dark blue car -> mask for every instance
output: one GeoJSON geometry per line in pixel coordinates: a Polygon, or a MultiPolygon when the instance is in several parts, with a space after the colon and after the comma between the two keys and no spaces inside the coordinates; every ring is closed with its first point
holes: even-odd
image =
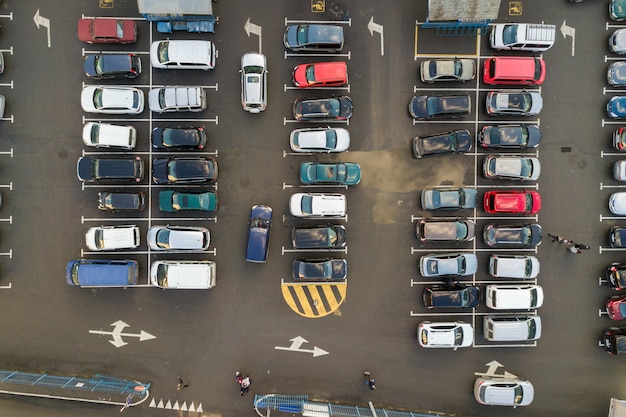
{"type": "Polygon", "coordinates": [[[272,216],[272,210],[270,207],[262,205],[254,205],[251,210],[249,225],[249,233],[246,257],[247,262],[262,263],[266,262],[268,255],[272,216]]]}

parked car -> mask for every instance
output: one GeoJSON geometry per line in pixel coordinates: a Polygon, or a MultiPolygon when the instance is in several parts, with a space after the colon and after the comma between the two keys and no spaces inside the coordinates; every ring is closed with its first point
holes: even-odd
{"type": "Polygon", "coordinates": [[[609,238],[611,247],[616,248],[622,248],[626,247],[626,227],[615,226],[610,229],[609,234],[609,238]]]}
{"type": "Polygon", "coordinates": [[[486,101],[486,110],[489,115],[493,115],[532,116],[537,115],[542,111],[543,101],[541,94],[536,92],[518,91],[492,91],[487,94],[486,101]]]}
{"type": "Polygon", "coordinates": [[[607,83],[612,86],[618,87],[622,87],[626,86],[626,61],[617,61],[609,65],[607,72],[607,83]]]}
{"type": "Polygon", "coordinates": [[[485,193],[483,202],[485,212],[491,214],[501,214],[499,213],[515,214],[530,215],[538,213],[541,208],[541,198],[539,193],[535,191],[521,190],[490,190],[485,193]]]}
{"type": "Polygon", "coordinates": [[[344,43],[343,27],[338,25],[316,24],[302,24],[298,25],[291,25],[287,26],[284,36],[284,44],[285,48],[295,51],[332,52],[337,52],[342,50],[344,43]]]}
{"type": "Polygon", "coordinates": [[[470,347],[473,343],[474,332],[471,324],[460,322],[444,322],[432,323],[428,321],[424,321],[419,323],[417,331],[417,338],[421,347],[428,348],[451,348],[455,350],[460,347],[470,347]]]}
{"type": "Polygon", "coordinates": [[[606,310],[609,316],[613,320],[624,320],[626,317],[626,295],[622,294],[623,295],[616,295],[609,298],[606,302],[606,310]]]}
{"type": "Polygon", "coordinates": [[[615,119],[619,119],[626,118],[626,96],[616,96],[611,98],[607,104],[607,113],[608,117],[615,119]]]}
{"type": "Polygon", "coordinates": [[[626,54],[626,29],[618,29],[613,32],[609,38],[609,48],[613,53],[620,54],[626,54]]]}
{"type": "Polygon", "coordinates": [[[612,262],[605,270],[605,276],[610,286],[614,289],[619,291],[626,288],[626,263],[612,262]]]}
{"type": "Polygon", "coordinates": [[[93,113],[116,114],[139,114],[143,112],[144,108],[144,95],[142,91],[136,88],[130,87],[108,87],[86,86],[81,93],[81,104],[83,111],[93,113]]]}
{"type": "Polygon", "coordinates": [[[166,128],[158,127],[152,129],[151,140],[152,138],[152,145],[154,149],[165,150],[174,150],[178,151],[183,150],[199,150],[204,148],[206,144],[207,138],[205,130],[203,127],[189,127],[185,128],[179,127],[175,128],[165,127],[166,128]]]}
{"type": "Polygon", "coordinates": [[[612,354],[622,354],[626,353],[626,326],[619,327],[611,327],[606,330],[603,336],[602,343],[607,353],[612,354]]]}
{"type": "Polygon", "coordinates": [[[439,209],[448,210],[471,209],[476,207],[477,190],[473,188],[436,188],[432,189],[426,189],[421,192],[421,205],[423,210],[434,210],[439,209]]]}
{"type": "Polygon", "coordinates": [[[351,99],[346,96],[335,97],[314,99],[304,99],[300,98],[295,100],[293,106],[293,112],[295,120],[304,121],[339,121],[348,120],[352,115],[353,107],[351,99]]]}
{"type": "Polygon", "coordinates": [[[477,271],[478,262],[476,255],[471,253],[445,253],[443,254],[431,254],[425,255],[420,258],[420,272],[423,277],[437,277],[453,275],[464,276],[474,275],[477,271]]]}
{"type": "Polygon", "coordinates": [[[542,238],[542,227],[538,224],[508,225],[490,223],[485,226],[483,230],[483,236],[485,244],[490,247],[501,248],[533,248],[541,244],[542,238]]]}
{"type": "Polygon", "coordinates": [[[432,241],[470,241],[474,239],[475,235],[475,224],[472,220],[462,219],[430,218],[420,219],[417,225],[416,230],[417,238],[423,242],[432,241]]]}
{"type": "Polygon", "coordinates": [[[493,25],[489,37],[491,48],[498,50],[516,50],[536,52],[546,51],[552,47],[555,41],[556,35],[556,25],[523,23],[500,23],[493,25]]]}
{"type": "Polygon", "coordinates": [[[416,158],[421,158],[426,155],[460,153],[468,152],[472,147],[472,138],[468,130],[457,130],[448,132],[415,137],[412,144],[413,156],[416,158]]]}
{"type": "Polygon", "coordinates": [[[300,183],[308,185],[320,184],[339,185],[355,185],[359,183],[361,178],[361,168],[359,164],[350,162],[344,163],[340,162],[336,163],[307,162],[300,164],[300,183]]]}
{"type": "Polygon", "coordinates": [[[136,42],[137,36],[137,29],[134,20],[126,19],[104,18],[83,18],[78,20],[78,36],[79,40],[89,43],[115,43],[126,44],[136,42]]]}
{"type": "Polygon", "coordinates": [[[480,288],[476,286],[467,286],[457,282],[452,285],[437,285],[430,287],[426,287],[423,293],[423,301],[425,306],[430,309],[433,308],[472,308],[478,306],[480,299],[480,288]]]}
{"type": "Polygon", "coordinates": [[[485,405],[490,405],[511,406],[514,408],[518,406],[526,406],[531,404],[534,398],[534,387],[529,381],[515,378],[505,377],[492,378],[486,377],[478,377],[475,383],[474,390],[475,399],[479,403],[485,405]]]}
{"type": "Polygon", "coordinates": [[[267,106],[267,61],[265,56],[258,53],[251,52],[243,55],[241,59],[241,67],[240,71],[241,77],[241,102],[243,109],[251,113],[259,113],[265,110],[267,106]]]}
{"type": "Polygon", "coordinates": [[[272,218],[272,208],[262,205],[256,205],[252,207],[249,222],[249,231],[246,255],[246,261],[256,263],[264,263],[267,259],[269,251],[269,246],[272,218]]]}
{"type": "Polygon", "coordinates": [[[153,161],[153,167],[152,174],[154,184],[186,184],[209,183],[216,182],[218,175],[218,167],[217,162],[214,158],[208,157],[179,157],[174,156],[166,158],[158,158],[153,161]]]}
{"type": "Polygon", "coordinates": [[[166,87],[151,89],[148,94],[149,107],[151,111],[158,113],[173,112],[200,112],[206,110],[206,95],[202,87],[189,87],[181,86],[179,87],[166,87]]]}
{"type": "Polygon", "coordinates": [[[298,259],[293,261],[292,270],[292,276],[294,280],[315,281],[344,280],[347,276],[347,262],[343,259],[298,259]]]}
{"type": "Polygon", "coordinates": [[[160,40],[152,43],[150,50],[150,60],[153,68],[166,69],[198,69],[205,70],[214,69],[217,55],[215,47],[212,41],[198,40],[160,40]]]}
{"type": "Polygon", "coordinates": [[[612,20],[618,21],[622,21],[626,19],[626,0],[610,0],[609,5],[609,15],[612,20]]]}
{"type": "Polygon", "coordinates": [[[89,228],[85,236],[86,245],[90,250],[97,251],[104,251],[124,249],[132,249],[137,248],[140,244],[139,228],[134,225],[125,225],[121,226],[101,226],[89,228]]]}
{"type": "Polygon", "coordinates": [[[328,87],[341,86],[348,83],[347,64],[344,62],[317,62],[298,65],[292,70],[292,78],[294,86],[301,88],[320,87],[328,87]]]}
{"type": "Polygon", "coordinates": [[[484,84],[497,85],[539,85],[544,82],[546,74],[546,67],[545,62],[542,58],[534,57],[507,56],[505,57],[492,57],[484,60],[483,79],[484,84]]]}
{"type": "Polygon", "coordinates": [[[132,126],[125,126],[94,122],[87,122],[83,128],[82,139],[84,144],[88,146],[100,148],[117,148],[131,150],[135,148],[136,142],[136,129],[132,126]]]}
{"type": "Polygon", "coordinates": [[[423,95],[413,97],[409,104],[409,113],[415,119],[450,118],[454,118],[463,117],[469,115],[471,110],[471,101],[469,95],[465,94],[451,94],[447,95],[423,95]]]}
{"type": "Polygon", "coordinates": [[[610,195],[609,201],[609,209],[613,214],[620,215],[626,215],[626,192],[618,192],[610,195]]]}
{"type": "Polygon", "coordinates": [[[208,229],[204,227],[174,226],[165,226],[158,225],[150,227],[147,236],[148,246],[153,250],[161,250],[165,251],[176,250],[207,250],[210,244],[210,234],[208,229]]]}
{"type": "Polygon", "coordinates": [[[431,83],[438,81],[458,81],[465,82],[474,79],[476,72],[476,62],[472,59],[461,59],[456,58],[452,59],[425,60],[420,63],[420,75],[422,82],[431,83]]]}
{"type": "Polygon", "coordinates": [[[613,176],[615,180],[622,181],[626,181],[626,160],[619,160],[614,163],[613,168],[613,176]]]}
{"type": "Polygon", "coordinates": [[[538,158],[532,157],[508,156],[496,156],[490,155],[485,158],[483,165],[483,172],[486,178],[525,180],[533,181],[539,178],[541,171],[541,165],[538,158]]]}
{"type": "Polygon", "coordinates": [[[310,128],[293,130],[290,135],[290,147],[295,152],[342,152],[348,149],[350,145],[350,134],[346,129],[342,128],[321,127],[319,128],[310,128]]]}
{"type": "Polygon", "coordinates": [[[537,277],[540,271],[540,262],[535,256],[517,255],[501,255],[491,254],[489,262],[489,273],[492,277],[501,278],[533,279],[537,277]]]}
{"type": "Polygon", "coordinates": [[[341,194],[307,193],[295,193],[290,198],[290,212],[293,216],[300,217],[342,217],[346,215],[346,196],[341,194]]]}
{"type": "Polygon", "coordinates": [[[541,132],[538,126],[532,125],[498,125],[494,126],[484,126],[481,131],[479,137],[480,146],[485,148],[506,149],[521,149],[537,147],[540,143],[541,139],[541,132]]]}
{"type": "Polygon", "coordinates": [[[346,230],[344,226],[340,225],[335,225],[329,224],[329,225],[310,227],[294,227],[292,230],[292,244],[295,249],[337,249],[344,248],[346,244],[346,230]]]}
{"type": "Polygon", "coordinates": [[[195,211],[212,212],[217,211],[219,206],[217,192],[211,191],[189,191],[168,190],[159,192],[159,210],[167,212],[195,211]]]}
{"type": "Polygon", "coordinates": [[[515,285],[503,284],[505,285],[493,284],[486,285],[485,301],[488,308],[496,310],[527,310],[536,309],[542,306],[544,298],[544,293],[541,286],[532,284],[515,285]]]}
{"type": "Polygon", "coordinates": [[[116,192],[104,191],[98,193],[98,209],[104,211],[109,211],[113,212],[120,211],[142,211],[145,207],[145,196],[144,192],[116,192]]]}
{"type": "Polygon", "coordinates": [[[87,77],[98,80],[109,79],[116,79],[125,78],[132,79],[138,77],[142,71],[141,60],[136,54],[89,54],[85,56],[84,65],[84,70],[87,77]]]}
{"type": "Polygon", "coordinates": [[[90,183],[98,183],[139,182],[143,179],[144,171],[142,158],[138,157],[110,157],[104,158],[84,157],[80,157],[77,163],[77,176],[80,181],[90,183]]]}
{"type": "Polygon", "coordinates": [[[612,136],[613,146],[615,150],[620,151],[625,151],[626,149],[626,128],[622,127],[619,127],[614,131],[612,136]]]}

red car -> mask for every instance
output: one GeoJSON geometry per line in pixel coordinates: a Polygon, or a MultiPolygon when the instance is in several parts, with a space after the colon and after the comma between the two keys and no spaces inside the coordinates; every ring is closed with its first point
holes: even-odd
{"type": "Polygon", "coordinates": [[[485,212],[492,214],[504,213],[529,215],[537,213],[541,207],[541,198],[539,193],[535,191],[517,190],[509,190],[497,191],[493,190],[485,193],[484,198],[484,208],[485,212]]]}
{"type": "Polygon", "coordinates": [[[111,18],[85,18],[78,21],[78,36],[80,40],[89,43],[120,43],[124,44],[136,42],[137,36],[137,29],[134,21],[130,20],[123,20],[111,18]]]}
{"type": "Polygon", "coordinates": [[[616,320],[623,320],[626,316],[626,295],[617,295],[609,298],[606,303],[606,309],[608,314],[611,319],[616,320]]]}
{"type": "Polygon", "coordinates": [[[301,64],[295,67],[292,73],[294,85],[301,88],[328,86],[339,86],[347,84],[348,80],[347,71],[347,64],[344,62],[322,62],[320,63],[301,64]]]}

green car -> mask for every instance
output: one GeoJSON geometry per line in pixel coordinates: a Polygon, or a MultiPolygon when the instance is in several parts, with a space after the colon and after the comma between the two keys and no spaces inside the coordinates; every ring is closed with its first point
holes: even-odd
{"type": "Polygon", "coordinates": [[[171,212],[188,211],[201,211],[214,212],[218,210],[218,200],[217,193],[212,191],[202,191],[198,192],[192,191],[180,191],[169,190],[159,192],[159,207],[161,211],[171,212]]]}
{"type": "Polygon", "coordinates": [[[300,165],[300,181],[304,184],[322,184],[345,185],[355,185],[359,183],[361,178],[361,167],[356,163],[329,163],[307,162],[300,165]]]}

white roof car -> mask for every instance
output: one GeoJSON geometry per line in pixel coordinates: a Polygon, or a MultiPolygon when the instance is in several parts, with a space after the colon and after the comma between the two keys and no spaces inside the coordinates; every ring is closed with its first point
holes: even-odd
{"type": "Polygon", "coordinates": [[[420,272],[423,277],[433,277],[451,275],[468,276],[476,273],[478,263],[476,255],[471,253],[451,253],[447,254],[431,254],[425,255],[420,258],[420,272]]]}
{"type": "Polygon", "coordinates": [[[106,123],[89,122],[84,125],[82,139],[84,144],[88,146],[102,148],[120,148],[130,150],[135,148],[136,142],[136,129],[131,126],[114,125],[106,123]]]}
{"type": "Polygon", "coordinates": [[[483,165],[483,173],[488,178],[514,179],[521,180],[528,180],[533,181],[539,178],[541,171],[541,165],[539,159],[534,157],[504,156],[496,156],[490,155],[485,158],[483,165]]]}
{"type": "Polygon", "coordinates": [[[251,113],[258,113],[265,110],[267,105],[267,66],[266,57],[262,54],[250,52],[243,55],[241,59],[241,101],[243,109],[251,113]]]}
{"type": "Polygon", "coordinates": [[[325,128],[317,128],[297,129],[292,131],[290,135],[290,147],[295,152],[342,152],[348,149],[350,145],[350,134],[345,128],[333,128],[327,127],[325,128]]]}
{"type": "Polygon", "coordinates": [[[534,396],[534,388],[532,384],[526,380],[507,378],[494,378],[478,377],[475,383],[474,392],[476,401],[485,405],[496,405],[517,407],[518,406],[526,406],[532,403],[534,396]]]}
{"type": "Polygon", "coordinates": [[[417,331],[417,338],[421,347],[430,348],[451,348],[455,350],[460,347],[470,347],[473,343],[474,332],[471,324],[460,322],[446,322],[432,323],[428,321],[424,321],[419,323],[417,331]]]}
{"type": "Polygon", "coordinates": [[[626,29],[622,28],[623,29],[618,29],[613,32],[609,39],[609,46],[612,52],[619,54],[626,54],[626,29]]]}
{"type": "Polygon", "coordinates": [[[136,88],[128,87],[116,87],[86,86],[81,93],[81,103],[82,109],[86,112],[110,114],[138,114],[144,111],[144,95],[142,91],[136,88]]]}
{"type": "Polygon", "coordinates": [[[201,227],[160,226],[152,226],[148,232],[147,239],[149,247],[153,250],[204,250],[208,249],[210,242],[210,234],[207,228],[201,227]]]}
{"type": "Polygon", "coordinates": [[[85,236],[86,241],[86,245],[90,250],[101,251],[123,249],[133,249],[138,247],[140,243],[139,230],[138,226],[132,225],[126,225],[122,226],[105,226],[93,227],[88,230],[85,236]]]}
{"type": "Polygon", "coordinates": [[[487,307],[496,310],[526,310],[535,309],[541,307],[544,299],[544,295],[542,287],[537,285],[500,285],[492,284],[486,286],[486,290],[485,299],[487,307]]]}
{"type": "Polygon", "coordinates": [[[152,67],[163,69],[202,69],[202,70],[215,69],[216,51],[214,44],[210,41],[196,40],[162,40],[153,42],[150,49],[150,59],[152,67]]]}
{"type": "Polygon", "coordinates": [[[609,208],[612,213],[618,215],[626,215],[626,192],[618,192],[610,195],[609,201],[609,208]]]}
{"type": "Polygon", "coordinates": [[[346,199],[345,195],[339,194],[305,193],[296,193],[291,196],[290,201],[290,211],[293,216],[300,217],[343,217],[346,213],[346,199]]]}
{"type": "Polygon", "coordinates": [[[150,269],[150,281],[152,285],[166,289],[208,289],[213,288],[216,284],[216,264],[214,261],[198,260],[166,260],[153,262],[150,269]]]}
{"type": "Polygon", "coordinates": [[[496,254],[490,256],[489,267],[489,272],[491,276],[501,278],[508,278],[531,279],[536,278],[540,271],[540,262],[535,256],[515,255],[494,255],[496,254]]]}
{"type": "Polygon", "coordinates": [[[167,87],[151,89],[148,94],[149,106],[150,110],[157,113],[190,111],[191,112],[199,112],[206,109],[206,95],[202,87],[191,87],[182,86],[178,87],[167,87]]]}

